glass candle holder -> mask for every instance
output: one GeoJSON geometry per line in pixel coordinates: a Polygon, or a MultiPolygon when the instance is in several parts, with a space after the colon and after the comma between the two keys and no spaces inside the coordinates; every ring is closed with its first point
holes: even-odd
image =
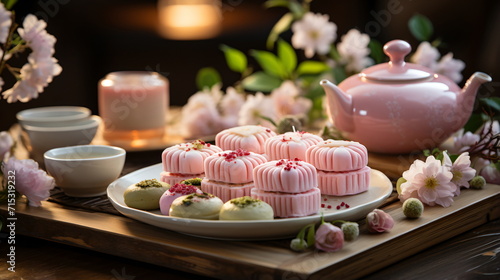
{"type": "Polygon", "coordinates": [[[98,95],[99,113],[104,123],[104,127],[103,138],[109,141],[125,141],[144,140],[157,138],[161,138],[164,134],[169,101],[168,79],[155,72],[137,71],[124,71],[122,72],[112,72],[99,81],[98,88],[98,95]]]}

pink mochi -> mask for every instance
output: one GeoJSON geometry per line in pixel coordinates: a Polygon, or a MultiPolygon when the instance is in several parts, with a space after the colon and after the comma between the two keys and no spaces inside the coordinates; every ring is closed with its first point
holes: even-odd
{"type": "Polygon", "coordinates": [[[159,201],[160,209],[161,213],[168,216],[169,214],[170,207],[173,201],[177,198],[181,196],[190,194],[194,193],[203,194],[203,193],[198,187],[190,185],[180,184],[175,184],[161,196],[159,201]]]}
{"type": "Polygon", "coordinates": [[[251,192],[251,198],[259,199],[269,204],[273,208],[275,217],[287,218],[288,217],[300,217],[314,214],[319,212],[321,201],[321,193],[319,189],[315,188],[303,193],[284,193],[268,192],[253,188],[251,192]]]}
{"type": "Polygon", "coordinates": [[[371,169],[366,166],[363,168],[358,170],[346,172],[330,172],[322,171],[318,170],[318,187],[321,191],[322,194],[338,196],[352,195],[364,192],[368,190],[370,183],[370,175],[371,169]]]}
{"type": "Polygon", "coordinates": [[[324,140],[319,136],[306,132],[286,132],[286,133],[274,136],[266,140],[265,145],[265,152],[269,159],[269,160],[290,159],[298,158],[302,160],[306,160],[306,150],[310,147],[324,140]]]}
{"type": "Polygon", "coordinates": [[[282,159],[268,162],[260,165],[255,168],[253,172],[255,187],[260,190],[274,192],[299,193],[306,192],[318,186],[317,175],[316,168],[311,164],[298,159],[282,159]]]}
{"type": "Polygon", "coordinates": [[[315,145],[308,148],[306,152],[306,161],[314,165],[318,170],[327,171],[333,171],[338,172],[358,170],[366,166],[368,162],[368,153],[365,146],[357,142],[349,141],[334,140],[328,139],[330,140],[322,141],[315,145]]]}
{"type": "Polygon", "coordinates": [[[259,154],[265,154],[264,145],[265,141],[269,138],[276,135],[276,133],[270,129],[262,126],[254,125],[248,125],[246,126],[240,126],[227,129],[220,132],[216,135],[215,141],[216,145],[224,150],[231,150],[242,149],[259,154]]]}
{"type": "Polygon", "coordinates": [[[163,171],[180,174],[199,174],[204,173],[204,160],[211,155],[221,151],[223,149],[200,140],[195,141],[190,143],[184,143],[172,146],[164,150],[162,154],[162,159],[163,171]]]}
{"type": "Polygon", "coordinates": [[[236,184],[248,183],[253,181],[253,169],[260,164],[267,162],[267,160],[265,156],[255,153],[246,151],[241,149],[238,149],[234,151],[231,150],[217,153],[206,158],[204,163],[205,177],[206,179],[220,182],[236,184]]]}

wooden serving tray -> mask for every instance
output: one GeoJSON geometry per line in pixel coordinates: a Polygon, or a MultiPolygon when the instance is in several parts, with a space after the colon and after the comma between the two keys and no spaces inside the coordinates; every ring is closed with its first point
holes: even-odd
{"type": "MultiPolygon", "coordinates": [[[[316,279],[338,277],[338,279],[357,278],[392,264],[431,246],[490,221],[500,217],[500,186],[488,184],[481,190],[464,190],[451,207],[426,207],[422,218],[411,220],[405,218],[401,210],[401,203],[390,199],[391,203],[382,209],[391,214],[396,223],[391,233],[370,234],[361,220],[361,234],[355,242],[346,242],[344,248],[337,252],[329,253],[312,250],[300,253],[289,250],[290,239],[270,241],[228,241],[207,239],[189,236],[158,228],[118,215],[71,207],[48,201],[44,202],[42,207],[29,207],[24,200],[18,200],[16,206],[16,233],[97,251],[193,273],[220,278],[239,279],[243,278],[264,279],[276,278],[287,279],[316,279]]],[[[0,208],[0,215],[7,217],[7,206],[2,204],[0,208]]]]}

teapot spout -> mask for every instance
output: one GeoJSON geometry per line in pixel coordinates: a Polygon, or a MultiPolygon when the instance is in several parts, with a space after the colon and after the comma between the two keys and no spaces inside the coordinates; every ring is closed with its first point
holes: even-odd
{"type": "Polygon", "coordinates": [[[471,114],[473,109],[476,96],[480,85],[484,83],[493,81],[491,77],[485,73],[481,72],[475,72],[467,81],[458,96],[457,103],[457,108],[463,108],[457,112],[462,112],[464,117],[462,123],[460,127],[464,125],[467,121],[471,114]]]}
{"type": "Polygon", "coordinates": [[[335,127],[341,131],[346,132],[353,132],[354,130],[352,97],[344,92],[337,86],[327,80],[322,80],[320,83],[326,93],[328,105],[327,103],[328,114],[335,127]]]}

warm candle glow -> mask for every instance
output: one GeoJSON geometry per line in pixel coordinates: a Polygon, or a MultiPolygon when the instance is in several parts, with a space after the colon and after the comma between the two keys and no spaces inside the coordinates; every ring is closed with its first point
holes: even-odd
{"type": "Polygon", "coordinates": [[[159,29],[161,35],[167,38],[183,40],[206,39],[216,36],[220,32],[221,17],[220,2],[212,0],[194,0],[186,1],[164,0],[160,0],[158,7],[159,20],[160,24],[159,29]]]}

